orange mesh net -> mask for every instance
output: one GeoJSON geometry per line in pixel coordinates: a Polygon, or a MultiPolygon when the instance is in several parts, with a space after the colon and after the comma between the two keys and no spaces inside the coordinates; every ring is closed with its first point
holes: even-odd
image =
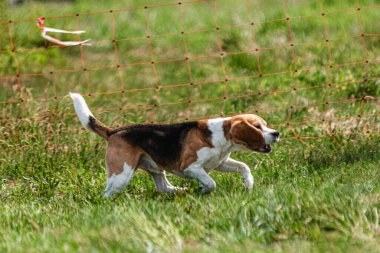
{"type": "MultiPolygon", "coordinates": [[[[0,25],[7,28],[9,40],[0,50],[0,55],[6,55],[11,58],[13,68],[0,77],[4,86],[11,85],[17,92],[6,94],[0,102],[2,110],[0,121],[4,130],[12,122],[38,122],[42,120],[48,125],[46,134],[57,132],[64,134],[79,131],[79,122],[69,123],[75,114],[66,95],[70,91],[78,91],[86,97],[91,109],[95,115],[105,112],[111,115],[134,115],[137,122],[168,123],[228,116],[244,113],[254,113],[269,118],[270,126],[281,129],[286,139],[304,140],[360,134],[379,134],[378,113],[378,98],[367,94],[368,87],[378,84],[379,78],[372,68],[378,68],[379,59],[372,57],[372,49],[366,44],[373,38],[379,38],[380,33],[367,33],[362,21],[363,11],[380,9],[380,5],[361,6],[359,0],[350,8],[326,11],[322,3],[314,14],[299,16],[291,15],[287,1],[283,0],[283,18],[257,21],[249,10],[242,23],[229,25],[219,25],[218,1],[197,0],[165,4],[45,17],[45,23],[70,23],[72,28],[79,30],[100,16],[107,16],[109,21],[107,35],[103,40],[92,40],[93,47],[66,48],[44,42],[44,46],[26,47],[15,39],[25,26],[33,27],[38,17],[22,19],[0,21],[0,25]],[[205,4],[213,10],[213,25],[194,30],[185,25],[186,11],[198,4],[205,4]],[[357,34],[350,34],[345,37],[337,37],[331,33],[331,19],[340,14],[353,15],[357,34]],[[152,22],[151,13],[158,15],[163,8],[172,8],[172,13],[178,17],[178,24],[167,33],[155,34],[157,24],[152,22]],[[299,26],[311,19],[318,19],[322,22],[315,39],[310,41],[298,39],[293,30],[294,25],[299,26]],[[137,36],[130,37],[127,31],[120,31],[121,17],[131,12],[144,16],[145,24],[135,24],[142,32],[137,36]],[[286,39],[261,46],[257,27],[283,26],[281,32],[286,39]],[[248,34],[251,43],[231,49],[226,47],[226,34],[231,32],[248,34]],[[359,48],[346,53],[352,54],[348,61],[334,61],[334,53],[343,43],[355,43],[359,48]],[[238,73],[230,68],[229,62],[242,55],[249,57],[250,71],[238,73]],[[198,34],[204,34],[204,47],[214,43],[215,49],[202,54],[193,49],[194,36],[198,34]],[[321,63],[307,65],[302,63],[309,49],[322,48],[321,63]],[[361,69],[361,75],[343,79],[336,78],[340,71],[347,68],[361,69]],[[300,76],[306,78],[320,72],[326,77],[311,85],[299,84],[300,76]],[[43,68],[33,68],[34,60],[27,56],[42,52],[46,57],[43,68]],[[63,69],[56,66],[53,60],[70,56],[70,60],[63,69]],[[77,83],[76,90],[66,90],[62,80],[77,83]],[[351,96],[339,96],[340,90],[356,87],[351,96]],[[179,74],[165,80],[164,75],[176,68],[179,74]],[[136,61],[123,46],[123,42],[135,51],[136,61]],[[131,80],[128,72],[141,69],[140,77],[136,76],[131,80]],[[290,81],[283,85],[271,85],[272,81],[279,82],[282,77],[290,81]],[[307,99],[311,92],[324,94],[317,99],[307,99]],[[209,66],[218,66],[218,73],[206,73],[209,66]],[[318,128],[318,132],[307,134],[303,131],[308,127],[318,128]],[[170,44],[170,50],[164,51],[160,46],[160,41],[170,44]],[[277,67],[268,67],[274,59],[281,60],[277,67]],[[99,50],[100,58],[92,58],[87,55],[92,50],[95,56],[99,50]],[[41,89],[33,87],[30,83],[41,81],[41,89]],[[103,58],[103,49],[113,53],[103,58]],[[102,82],[113,83],[104,89],[102,82]],[[30,114],[30,108],[41,109],[30,114]],[[300,111],[307,112],[302,116],[297,116],[300,111]],[[169,99],[173,94],[177,94],[176,99],[169,99]]],[[[39,133],[28,133],[22,129],[0,133],[4,140],[20,135],[29,137],[39,133]]],[[[115,116],[112,123],[123,124],[122,116],[115,116]]],[[[245,8],[252,10],[252,2],[248,0],[245,8]]],[[[81,35],[75,35],[77,40],[81,42],[81,35]]]]}

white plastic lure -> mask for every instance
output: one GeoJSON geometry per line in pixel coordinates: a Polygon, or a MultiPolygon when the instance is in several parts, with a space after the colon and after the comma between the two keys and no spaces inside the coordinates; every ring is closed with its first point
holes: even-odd
{"type": "Polygon", "coordinates": [[[44,22],[45,19],[46,18],[42,17],[37,19],[37,24],[41,29],[41,34],[43,38],[56,44],[62,46],[67,46],[86,45],[91,45],[91,43],[89,43],[90,39],[89,39],[82,41],[61,41],[48,35],[45,34],[48,32],[60,33],[79,34],[86,32],[84,31],[69,31],[58,29],[53,28],[45,27],[44,22]]]}

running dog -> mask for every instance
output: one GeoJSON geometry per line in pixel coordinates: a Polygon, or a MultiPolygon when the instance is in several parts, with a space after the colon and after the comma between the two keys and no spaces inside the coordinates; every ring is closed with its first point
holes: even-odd
{"type": "Polygon", "coordinates": [[[254,180],[249,167],[244,163],[230,158],[231,151],[247,150],[268,154],[271,150],[271,144],[279,141],[279,132],[267,127],[267,123],[260,117],[252,114],[244,114],[231,117],[203,120],[173,124],[135,124],[113,129],[105,125],[96,119],[89,109],[83,97],[77,93],[70,93],[76,113],[83,127],[97,134],[106,140],[108,144],[106,155],[107,183],[105,191],[105,197],[117,194],[129,183],[135,172],[139,168],[149,173],[153,178],[157,191],[161,193],[169,193],[184,189],[172,186],[166,177],[165,171],[169,172],[181,177],[199,180],[202,186],[201,193],[209,193],[216,189],[216,184],[209,174],[212,170],[224,172],[239,172],[247,189],[252,190],[254,180]]]}

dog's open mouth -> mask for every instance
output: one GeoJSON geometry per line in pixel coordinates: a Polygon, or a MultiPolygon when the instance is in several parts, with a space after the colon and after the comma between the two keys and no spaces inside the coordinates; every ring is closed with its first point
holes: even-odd
{"type": "Polygon", "coordinates": [[[263,148],[262,146],[258,151],[262,153],[268,153],[272,151],[272,149],[270,145],[269,144],[265,144],[263,148]]]}

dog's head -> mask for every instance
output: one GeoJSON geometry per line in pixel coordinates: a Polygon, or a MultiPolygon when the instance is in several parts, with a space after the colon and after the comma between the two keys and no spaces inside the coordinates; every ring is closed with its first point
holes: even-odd
{"type": "Polygon", "coordinates": [[[240,115],[235,116],[230,119],[230,125],[229,134],[232,141],[237,148],[241,148],[255,151],[263,153],[268,153],[272,151],[270,144],[277,142],[279,139],[280,133],[273,129],[268,128],[266,122],[260,117],[256,115],[250,114],[240,115]]]}

